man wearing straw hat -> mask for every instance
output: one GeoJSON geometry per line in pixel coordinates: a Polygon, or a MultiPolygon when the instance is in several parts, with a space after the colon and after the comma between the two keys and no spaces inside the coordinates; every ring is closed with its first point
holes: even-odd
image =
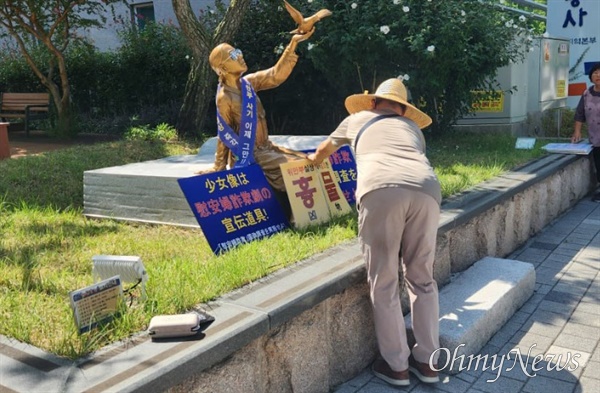
{"type": "Polygon", "coordinates": [[[405,386],[410,384],[409,369],[421,382],[434,383],[439,381],[436,362],[439,345],[439,310],[437,282],[432,278],[440,211],[441,193],[439,182],[425,154],[425,140],[421,129],[431,125],[432,119],[408,102],[406,89],[400,79],[390,79],[383,82],[373,94],[356,94],[346,98],[345,105],[350,115],[343,120],[332,134],[308,158],[318,164],[345,143],[354,147],[358,172],[356,196],[359,219],[359,237],[367,270],[377,340],[382,359],[376,359],[372,368],[376,376],[393,385],[405,386]],[[401,261],[410,300],[413,329],[416,343],[412,350],[408,346],[400,299],[398,280],[399,265],[401,261]]]}

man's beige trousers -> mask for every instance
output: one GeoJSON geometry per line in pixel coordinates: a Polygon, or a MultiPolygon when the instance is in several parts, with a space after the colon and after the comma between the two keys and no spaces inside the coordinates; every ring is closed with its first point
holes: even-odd
{"type": "Polygon", "coordinates": [[[427,363],[432,353],[439,348],[439,309],[437,284],[433,277],[433,268],[440,213],[439,205],[431,196],[418,191],[397,187],[387,187],[369,192],[362,198],[359,208],[359,237],[366,264],[377,340],[381,355],[393,370],[400,371],[408,369],[408,360],[411,350],[408,346],[400,299],[399,280],[399,270],[401,262],[410,300],[412,323],[416,344],[412,350],[414,358],[420,362],[427,363]]]}

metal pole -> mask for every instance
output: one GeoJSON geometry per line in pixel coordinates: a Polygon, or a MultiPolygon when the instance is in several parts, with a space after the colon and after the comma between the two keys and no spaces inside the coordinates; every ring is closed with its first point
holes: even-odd
{"type": "Polygon", "coordinates": [[[562,113],[561,108],[558,108],[557,113],[557,138],[560,138],[561,136],[562,117],[562,113]]]}

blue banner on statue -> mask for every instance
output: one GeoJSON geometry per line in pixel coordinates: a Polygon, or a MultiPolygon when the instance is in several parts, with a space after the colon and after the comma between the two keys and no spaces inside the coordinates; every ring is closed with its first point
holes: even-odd
{"type": "Polygon", "coordinates": [[[205,174],[188,178],[177,179],[179,184],[213,252],[217,254],[227,251],[239,245],[270,236],[289,227],[289,223],[259,165],[251,165],[245,167],[205,174]]]}

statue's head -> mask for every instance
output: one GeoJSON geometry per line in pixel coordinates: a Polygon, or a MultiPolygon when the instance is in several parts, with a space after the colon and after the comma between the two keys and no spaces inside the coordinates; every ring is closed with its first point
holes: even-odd
{"type": "Polygon", "coordinates": [[[233,48],[232,46],[226,43],[222,43],[215,47],[210,54],[209,58],[209,62],[212,68],[219,76],[219,78],[226,74],[238,74],[240,75],[247,71],[247,67],[242,54],[241,50],[233,48]]]}

